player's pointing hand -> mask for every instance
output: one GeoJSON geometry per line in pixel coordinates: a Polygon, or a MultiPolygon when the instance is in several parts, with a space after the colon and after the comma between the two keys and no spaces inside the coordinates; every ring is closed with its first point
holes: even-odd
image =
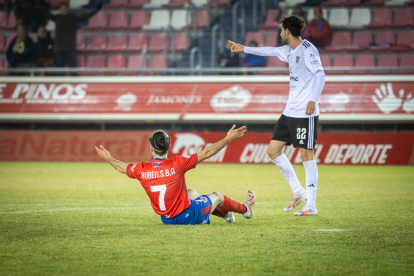
{"type": "Polygon", "coordinates": [[[237,129],[235,129],[236,125],[233,125],[231,129],[229,130],[226,138],[230,141],[229,142],[233,141],[243,136],[247,129],[245,126],[243,126],[237,129]]]}
{"type": "Polygon", "coordinates": [[[107,161],[112,158],[111,157],[111,156],[108,150],[106,150],[101,144],[100,147],[95,146],[95,148],[99,156],[103,159],[107,161]]]}
{"type": "Polygon", "coordinates": [[[235,52],[236,53],[240,52],[244,52],[244,46],[242,45],[229,40],[228,41],[232,44],[231,48],[231,52],[235,52]]]}

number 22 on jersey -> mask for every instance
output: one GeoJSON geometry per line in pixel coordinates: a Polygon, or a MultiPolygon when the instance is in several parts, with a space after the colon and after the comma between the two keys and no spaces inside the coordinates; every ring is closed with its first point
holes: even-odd
{"type": "Polygon", "coordinates": [[[154,192],[160,192],[159,197],[159,206],[161,211],[165,211],[166,210],[165,205],[165,200],[164,202],[165,194],[167,189],[165,184],[163,185],[151,186],[151,191],[154,192]]]}

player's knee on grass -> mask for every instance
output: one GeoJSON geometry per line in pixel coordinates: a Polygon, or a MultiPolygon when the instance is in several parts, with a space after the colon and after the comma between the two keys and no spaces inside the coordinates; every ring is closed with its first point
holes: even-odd
{"type": "Polygon", "coordinates": [[[224,196],[221,194],[217,192],[213,192],[209,194],[207,194],[212,202],[213,208],[213,209],[218,206],[222,204],[224,201],[224,196]]]}
{"type": "Polygon", "coordinates": [[[190,199],[194,200],[200,196],[195,190],[191,189],[187,189],[188,197],[190,199]]]}

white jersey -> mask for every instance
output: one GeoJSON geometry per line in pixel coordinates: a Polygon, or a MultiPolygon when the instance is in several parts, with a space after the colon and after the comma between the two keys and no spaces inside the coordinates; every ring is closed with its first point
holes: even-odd
{"type": "Polygon", "coordinates": [[[290,79],[290,90],[287,104],[283,113],[285,116],[297,118],[304,118],[313,117],[319,115],[319,107],[317,101],[318,95],[313,95],[316,91],[313,90],[316,71],[320,71],[324,74],[318,50],[311,43],[304,39],[301,44],[293,50],[290,46],[287,45],[279,47],[245,47],[243,52],[252,54],[268,56],[277,56],[282,61],[289,63],[290,79]],[[316,102],[314,114],[309,115],[306,114],[306,109],[308,104],[311,99],[316,102]]]}

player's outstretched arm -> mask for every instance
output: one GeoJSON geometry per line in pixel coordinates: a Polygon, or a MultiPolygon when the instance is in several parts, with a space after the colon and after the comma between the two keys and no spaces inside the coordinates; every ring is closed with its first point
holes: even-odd
{"type": "Polygon", "coordinates": [[[124,174],[126,174],[127,166],[127,165],[122,162],[111,157],[111,156],[108,150],[106,150],[101,144],[100,147],[95,146],[95,148],[99,156],[106,161],[112,165],[115,169],[124,174]]]}
{"type": "Polygon", "coordinates": [[[198,158],[198,163],[200,163],[206,159],[207,159],[219,152],[222,149],[228,144],[232,141],[233,141],[243,136],[247,129],[245,126],[243,126],[237,129],[235,129],[236,125],[233,125],[232,127],[227,134],[227,136],[223,139],[216,143],[206,148],[202,151],[198,153],[197,152],[198,158]]]}
{"type": "Polygon", "coordinates": [[[262,56],[274,56],[278,57],[281,61],[286,62],[288,62],[286,53],[283,49],[285,48],[283,47],[247,47],[229,40],[228,41],[232,44],[231,48],[231,52],[239,53],[240,52],[262,56]]]}

